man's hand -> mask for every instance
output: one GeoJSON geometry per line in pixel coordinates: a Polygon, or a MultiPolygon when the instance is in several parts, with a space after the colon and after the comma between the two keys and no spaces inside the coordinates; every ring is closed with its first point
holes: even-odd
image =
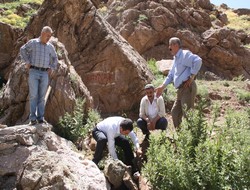
{"type": "Polygon", "coordinates": [[[155,89],[156,93],[156,96],[157,98],[162,95],[164,89],[164,85],[162,85],[160,86],[155,89]]]}
{"type": "Polygon", "coordinates": [[[25,67],[28,71],[30,68],[31,64],[25,64],[25,67]]]}
{"type": "Polygon", "coordinates": [[[136,154],[139,158],[142,154],[142,151],[139,147],[136,151],[136,154]]]}
{"type": "Polygon", "coordinates": [[[155,123],[151,121],[148,123],[147,122],[147,126],[148,130],[154,130],[155,128],[155,123]]]}
{"type": "Polygon", "coordinates": [[[194,81],[195,75],[191,75],[187,81],[185,82],[183,87],[185,88],[190,87],[193,81],[194,81]]]}

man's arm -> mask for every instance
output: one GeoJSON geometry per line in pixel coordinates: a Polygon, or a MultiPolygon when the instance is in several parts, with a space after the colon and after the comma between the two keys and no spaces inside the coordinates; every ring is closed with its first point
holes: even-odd
{"type": "Polygon", "coordinates": [[[129,134],[130,137],[136,149],[140,147],[139,145],[139,141],[136,135],[132,130],[129,134]]]}
{"type": "Polygon", "coordinates": [[[163,85],[158,86],[155,90],[156,92],[156,96],[157,98],[161,96],[163,92],[165,87],[172,82],[173,82],[173,78],[174,74],[173,76],[174,64],[171,70],[170,70],[168,75],[162,84],[163,85]]]}
{"type": "Polygon", "coordinates": [[[115,143],[114,136],[110,134],[107,134],[108,145],[108,149],[110,154],[112,158],[117,159],[118,159],[115,149],[115,143]]]}
{"type": "Polygon", "coordinates": [[[189,60],[185,62],[187,63],[190,68],[191,66],[191,73],[188,79],[184,84],[184,88],[189,87],[191,85],[200,69],[202,64],[202,60],[198,55],[190,53],[189,57],[188,58],[189,60]]]}
{"type": "Polygon", "coordinates": [[[32,42],[31,40],[29,41],[20,48],[20,54],[22,59],[25,63],[30,65],[31,64],[31,60],[32,46],[32,42]]]}
{"type": "Polygon", "coordinates": [[[145,99],[146,101],[145,97],[145,95],[141,100],[140,104],[139,113],[139,117],[141,118],[148,122],[147,119],[148,121],[148,118],[145,112],[146,103],[145,99]]]}

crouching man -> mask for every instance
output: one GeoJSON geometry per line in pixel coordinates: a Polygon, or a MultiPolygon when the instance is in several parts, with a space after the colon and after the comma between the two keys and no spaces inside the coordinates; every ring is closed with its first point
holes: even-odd
{"type": "Polygon", "coordinates": [[[142,153],[140,148],[138,139],[136,135],[133,131],[133,123],[131,119],[116,116],[112,117],[109,117],[98,123],[96,127],[93,129],[92,133],[93,137],[97,142],[96,148],[94,156],[93,161],[97,165],[102,158],[103,151],[108,142],[108,149],[110,154],[114,159],[118,159],[115,148],[115,145],[121,147],[123,151],[125,156],[125,161],[123,162],[127,165],[132,167],[132,172],[133,174],[137,172],[137,168],[133,162],[134,158],[134,155],[128,139],[124,136],[128,135],[131,139],[135,147],[136,154],[139,155],[142,153]]]}

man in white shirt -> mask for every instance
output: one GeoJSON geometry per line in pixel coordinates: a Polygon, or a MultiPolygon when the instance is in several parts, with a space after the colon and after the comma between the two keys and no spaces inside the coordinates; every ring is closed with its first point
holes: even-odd
{"type": "Polygon", "coordinates": [[[133,163],[134,157],[134,155],[128,139],[124,136],[128,135],[131,139],[135,147],[136,152],[139,156],[141,154],[141,150],[139,146],[139,142],[137,137],[135,133],[133,131],[133,123],[131,119],[116,116],[112,117],[109,117],[98,123],[96,127],[93,129],[92,133],[93,137],[97,142],[96,148],[93,160],[94,163],[98,164],[99,162],[102,158],[103,151],[107,143],[108,143],[108,149],[110,154],[114,159],[118,159],[115,148],[115,145],[119,146],[123,149],[126,161],[125,159],[124,163],[127,165],[132,166],[133,173],[137,171],[137,170],[133,163]]]}
{"type": "Polygon", "coordinates": [[[141,100],[139,113],[139,117],[140,117],[137,121],[137,123],[138,127],[142,130],[143,134],[146,134],[145,139],[148,139],[150,132],[150,130],[160,129],[162,130],[166,130],[168,123],[166,118],[165,117],[166,114],[164,101],[162,96],[161,96],[157,98],[155,93],[155,89],[153,85],[151,84],[147,84],[144,89],[145,89],[146,94],[141,100]]]}

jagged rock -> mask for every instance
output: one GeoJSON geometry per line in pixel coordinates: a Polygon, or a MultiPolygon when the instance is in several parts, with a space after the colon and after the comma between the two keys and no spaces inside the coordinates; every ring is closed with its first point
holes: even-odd
{"type": "Polygon", "coordinates": [[[155,58],[156,60],[171,59],[172,55],[168,49],[168,40],[174,36],[179,37],[182,41],[184,49],[188,49],[202,57],[203,61],[202,71],[210,71],[222,78],[231,79],[242,74],[246,78],[250,78],[250,67],[248,63],[248,58],[250,55],[249,49],[243,47],[243,44],[248,44],[250,38],[243,31],[239,32],[225,27],[228,22],[226,14],[218,10],[211,4],[209,0],[189,1],[179,0],[181,1],[161,1],[157,0],[149,1],[138,0],[136,1],[114,1],[108,6],[111,10],[107,13],[106,18],[109,23],[141,54],[147,59],[155,58]]]}
{"type": "Polygon", "coordinates": [[[22,30],[20,29],[14,28],[11,26],[7,24],[0,22],[0,45],[1,43],[0,50],[0,78],[4,78],[7,82],[8,78],[8,73],[6,70],[6,68],[10,65],[12,52],[14,49],[13,43],[14,44],[15,44],[18,38],[19,37],[20,37],[22,30]]]}
{"type": "MultiPolygon", "coordinates": [[[[169,59],[171,55],[168,49],[168,39],[177,33],[178,29],[183,30],[183,28],[191,28],[195,27],[197,31],[203,32],[211,27],[211,23],[209,15],[206,11],[195,9],[191,7],[191,3],[187,1],[148,1],[139,0],[135,1],[115,1],[108,7],[111,9],[106,16],[107,21],[141,54],[147,59],[154,58],[157,60],[164,59],[169,59]],[[117,7],[123,7],[122,10],[117,7]]],[[[204,0],[204,6],[209,7],[210,2],[204,0]]],[[[198,4],[202,4],[201,0],[198,4]]]]}
{"type": "MultiPolygon", "coordinates": [[[[64,115],[66,111],[70,113],[74,110],[75,101],[77,97],[85,98],[86,100],[85,108],[86,110],[92,106],[92,98],[89,92],[76,72],[70,62],[67,56],[67,52],[62,44],[55,38],[51,38],[51,42],[55,47],[59,57],[59,62],[58,69],[55,74],[55,75],[50,78],[50,83],[51,89],[46,106],[45,115],[45,119],[50,123],[54,125],[58,123],[59,117],[64,115]]],[[[29,100],[28,77],[28,73],[23,63],[18,55],[14,63],[15,66],[14,69],[11,73],[8,81],[5,87],[3,95],[0,101],[0,107],[4,110],[4,114],[1,115],[0,122],[1,123],[9,125],[14,125],[18,123],[24,123],[28,121],[29,111],[29,100]]]]}
{"type": "Polygon", "coordinates": [[[132,190],[137,190],[138,188],[132,178],[131,168],[130,166],[126,166],[123,162],[119,160],[115,160],[111,158],[110,158],[105,161],[104,174],[108,179],[115,189],[120,189],[123,184],[129,189],[132,190]]]}
{"type": "Polygon", "coordinates": [[[17,186],[17,189],[95,189],[99,190],[110,189],[110,185],[107,182],[103,174],[92,161],[86,160],[78,153],[73,151],[74,148],[72,143],[54,134],[51,130],[51,126],[43,124],[34,126],[23,125],[5,128],[0,130],[0,189],[13,189],[17,186]]]}
{"type": "Polygon", "coordinates": [[[209,71],[206,71],[203,76],[205,80],[212,81],[217,81],[222,80],[222,79],[213,73],[209,71]]]}
{"type": "Polygon", "coordinates": [[[221,28],[219,29],[212,29],[208,30],[202,34],[205,44],[208,49],[208,53],[207,53],[204,61],[206,66],[209,68],[208,70],[223,78],[231,79],[236,76],[243,75],[248,79],[250,76],[250,67],[247,60],[250,55],[250,51],[242,46],[240,38],[238,37],[238,33],[227,28],[221,28]],[[215,43],[207,43],[212,40],[215,43]]]}
{"type": "Polygon", "coordinates": [[[243,15],[250,15],[250,9],[243,8],[237,9],[233,10],[233,12],[234,12],[240,16],[243,15]]]}
{"type": "MultiPolygon", "coordinates": [[[[64,44],[69,54],[69,58],[72,64],[93,97],[95,107],[103,114],[121,114],[120,111],[127,112],[134,110],[138,110],[140,99],[143,95],[143,88],[145,84],[153,79],[153,75],[146,66],[146,61],[105,21],[100,15],[92,3],[88,0],[65,0],[61,1],[53,0],[45,0],[38,12],[31,21],[25,30],[22,38],[30,39],[35,36],[39,36],[41,29],[45,24],[51,26],[54,31],[54,35],[64,44]]],[[[51,106],[52,110],[56,110],[56,108],[51,106]]]]}

